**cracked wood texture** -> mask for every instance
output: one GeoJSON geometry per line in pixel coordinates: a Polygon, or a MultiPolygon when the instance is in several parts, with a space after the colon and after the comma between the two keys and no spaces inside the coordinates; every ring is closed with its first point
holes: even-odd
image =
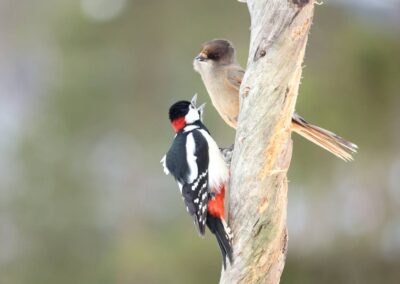
{"type": "Polygon", "coordinates": [[[241,107],[235,141],[235,146],[231,163],[231,175],[229,195],[229,220],[233,233],[234,264],[222,272],[220,282],[225,284],[240,283],[279,283],[284,266],[287,248],[287,173],[292,153],[292,142],[290,136],[291,117],[294,111],[302,70],[302,65],[309,29],[312,22],[314,4],[314,0],[246,0],[251,19],[251,38],[247,68],[240,90],[241,107]]]}

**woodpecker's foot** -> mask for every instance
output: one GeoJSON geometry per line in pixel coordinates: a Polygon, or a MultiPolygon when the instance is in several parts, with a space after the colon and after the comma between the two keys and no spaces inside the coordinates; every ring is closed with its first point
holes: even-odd
{"type": "Polygon", "coordinates": [[[220,148],[220,151],[226,163],[230,166],[233,153],[234,148],[234,144],[232,144],[232,145],[226,148],[220,148]]]}

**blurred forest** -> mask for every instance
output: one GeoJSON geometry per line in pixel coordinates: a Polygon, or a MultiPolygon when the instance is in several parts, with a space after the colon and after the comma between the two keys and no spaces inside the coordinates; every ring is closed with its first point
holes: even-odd
{"type": "MultiPolygon", "coordinates": [[[[245,66],[249,41],[249,18],[246,6],[236,1],[162,1],[140,0],[22,1],[0,0],[0,283],[16,284],[79,283],[217,283],[221,267],[219,250],[213,237],[199,238],[184,208],[176,185],[171,177],[165,176],[159,163],[174,135],[167,119],[167,109],[176,100],[191,98],[194,93],[199,93],[198,102],[208,102],[205,114],[206,124],[220,145],[231,145],[235,132],[226,126],[212,107],[199,76],[192,69],[192,61],[202,42],[219,37],[228,38],[236,44],[239,62],[245,66]]],[[[307,50],[297,111],[309,121],[331,130],[359,145],[360,150],[353,163],[345,163],[294,134],[294,153],[289,174],[289,252],[281,283],[400,283],[400,128],[400,1],[351,1],[331,0],[316,9],[307,50]]]]}

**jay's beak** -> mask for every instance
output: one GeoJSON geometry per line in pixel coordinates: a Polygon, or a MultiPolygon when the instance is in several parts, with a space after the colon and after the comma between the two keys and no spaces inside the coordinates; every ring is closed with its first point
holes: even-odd
{"type": "Polygon", "coordinates": [[[196,56],[195,59],[195,60],[203,62],[203,61],[207,61],[208,59],[206,54],[202,52],[196,56]]]}

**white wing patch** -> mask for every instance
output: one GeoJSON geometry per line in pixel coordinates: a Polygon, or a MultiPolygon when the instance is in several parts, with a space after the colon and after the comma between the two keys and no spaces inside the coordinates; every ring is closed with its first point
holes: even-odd
{"type": "Polygon", "coordinates": [[[208,148],[209,154],[209,164],[208,171],[210,190],[219,190],[220,186],[228,181],[229,177],[229,170],[220,152],[219,148],[213,138],[209,134],[208,132],[203,129],[199,129],[201,133],[207,141],[209,149],[208,148]]]}
{"type": "Polygon", "coordinates": [[[197,158],[195,154],[196,147],[193,135],[193,133],[189,133],[187,136],[186,145],[186,152],[188,167],[189,165],[189,170],[188,183],[192,183],[196,178],[198,174],[198,169],[197,164],[196,162],[197,158]]]}
{"type": "Polygon", "coordinates": [[[161,163],[162,163],[164,171],[165,174],[168,175],[169,175],[170,172],[169,171],[166,165],[166,155],[164,155],[160,162],[161,163]]]}

